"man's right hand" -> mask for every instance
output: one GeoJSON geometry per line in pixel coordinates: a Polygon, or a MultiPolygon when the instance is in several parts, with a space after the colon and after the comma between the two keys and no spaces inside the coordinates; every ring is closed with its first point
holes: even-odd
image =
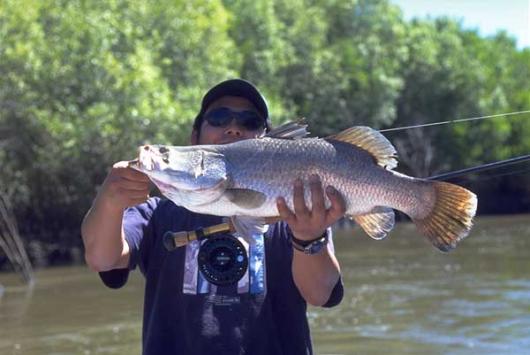
{"type": "Polygon", "coordinates": [[[149,178],[144,174],[129,167],[127,161],[121,161],[114,164],[111,170],[107,176],[101,188],[97,198],[99,202],[104,204],[108,208],[122,211],[127,208],[141,203],[146,201],[149,195],[151,184],[149,178]]]}
{"type": "Polygon", "coordinates": [[[124,210],[128,207],[139,204],[147,200],[150,187],[150,180],[145,174],[128,167],[128,161],[122,161],[113,165],[100,190],[91,208],[86,215],[81,228],[85,252],[85,259],[90,268],[96,271],[105,271],[118,268],[128,268],[130,252],[122,227],[122,221],[124,210]]]}

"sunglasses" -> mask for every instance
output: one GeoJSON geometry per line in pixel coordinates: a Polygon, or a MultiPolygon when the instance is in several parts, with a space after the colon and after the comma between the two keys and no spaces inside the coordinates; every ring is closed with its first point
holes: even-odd
{"type": "Polygon", "coordinates": [[[224,107],[214,109],[206,114],[204,118],[212,127],[226,127],[235,119],[238,125],[250,131],[255,131],[266,127],[266,121],[256,112],[247,110],[243,111],[234,111],[224,107]]]}

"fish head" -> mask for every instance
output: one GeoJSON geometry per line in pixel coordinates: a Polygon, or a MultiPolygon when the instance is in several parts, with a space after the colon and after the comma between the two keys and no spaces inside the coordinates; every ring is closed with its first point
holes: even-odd
{"type": "Polygon", "coordinates": [[[198,146],[184,147],[157,145],[144,145],[139,148],[138,158],[132,167],[146,174],[166,197],[181,205],[203,203],[211,201],[220,195],[224,190],[227,180],[226,166],[224,156],[213,150],[198,146]]]}

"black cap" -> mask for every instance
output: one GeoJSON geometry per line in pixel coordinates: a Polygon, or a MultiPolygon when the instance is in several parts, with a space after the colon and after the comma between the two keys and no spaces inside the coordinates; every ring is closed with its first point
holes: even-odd
{"type": "Polygon", "coordinates": [[[251,102],[266,121],[266,130],[270,131],[270,122],[267,103],[264,97],[252,83],[246,80],[240,79],[230,79],[220,83],[211,88],[205,95],[202,100],[200,111],[196,117],[194,123],[193,128],[199,130],[202,123],[203,115],[207,108],[215,101],[225,96],[230,96],[243,97],[251,102]]]}

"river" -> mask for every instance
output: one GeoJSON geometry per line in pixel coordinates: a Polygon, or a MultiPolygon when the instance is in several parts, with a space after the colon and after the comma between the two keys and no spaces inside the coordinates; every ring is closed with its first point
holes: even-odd
{"type": "MultiPolygon", "coordinates": [[[[416,233],[413,224],[401,223],[382,241],[373,241],[357,228],[336,231],[335,243],[343,274],[345,293],[342,303],[333,309],[309,308],[315,354],[530,354],[530,215],[519,216],[478,218],[470,236],[453,252],[446,254],[437,251],[416,233]]],[[[133,273],[126,287],[119,290],[106,289],[100,282],[96,274],[81,266],[42,269],[36,273],[36,281],[32,289],[24,286],[17,275],[8,273],[0,274],[0,327],[0,354],[140,354],[143,281],[140,273],[133,273]]]]}

